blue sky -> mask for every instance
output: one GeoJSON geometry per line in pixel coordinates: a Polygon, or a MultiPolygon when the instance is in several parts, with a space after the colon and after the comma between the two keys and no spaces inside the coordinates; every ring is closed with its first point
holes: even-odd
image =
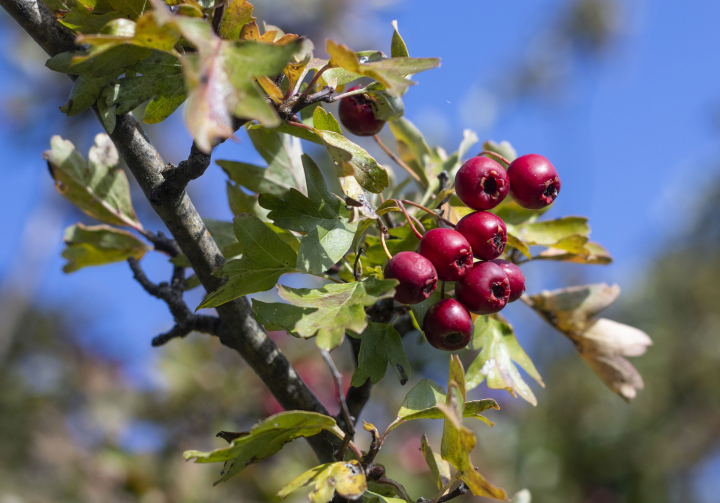
{"type": "MultiPolygon", "coordinates": [[[[570,265],[549,269],[596,281],[614,281],[629,290],[650,264],[653,257],[681,237],[690,223],[695,205],[709,181],[717,177],[720,155],[717,122],[720,99],[720,32],[715,25],[720,17],[720,2],[700,2],[640,1],[621,2],[622,32],[604,56],[589,61],[576,57],[556,97],[551,100],[524,99],[507,105],[492,98],[503,90],[503,79],[520,58],[534,57],[535,44],[541,44],[565,2],[549,0],[530,2],[414,0],[394,3],[367,17],[354,10],[347,41],[341,31],[333,37],[352,46],[354,32],[378,36],[375,47],[389,52],[390,20],[397,19],[412,56],[442,57],[442,68],[415,76],[418,83],[405,98],[407,116],[449,151],[458,145],[464,128],[473,128],[481,139],[510,140],[520,153],[542,153],[556,165],[563,182],[561,195],[549,216],[585,215],[590,218],[593,239],[605,245],[617,261],[605,268],[570,265]]],[[[79,313],[78,336],[91,345],[139,367],[152,354],[148,339],[171,326],[169,313],[161,302],[148,298],[133,280],[125,263],[63,275],[61,268],[61,226],[51,224],[52,216],[69,226],[78,215],[55,213],[68,205],[51,190],[51,181],[41,157],[54,131],[45,128],[23,138],[13,135],[8,113],[0,115],[0,147],[3,153],[0,176],[5,189],[0,204],[4,233],[0,246],[0,279],[17,268],[18,245],[26,222],[36,210],[38,242],[50,256],[38,271],[39,285],[34,294],[42,303],[79,313]],[[48,196],[55,204],[37,209],[48,196]]],[[[217,166],[191,187],[198,206],[207,217],[230,218],[224,199],[224,176],[217,166]]],[[[179,162],[191,143],[178,115],[152,130],[173,132],[157,144],[168,162],[179,162]]],[[[0,56],[0,91],[22,87],[28,76],[5,53],[0,56]]],[[[226,142],[214,156],[256,162],[260,160],[242,137],[240,143],[226,142]]],[[[530,291],[560,286],[556,276],[529,264],[530,291]]],[[[148,258],[146,267],[158,282],[170,271],[162,258],[148,258]]],[[[199,293],[195,292],[188,302],[197,306],[199,293]]],[[[379,153],[380,162],[390,163],[379,153]]]]}

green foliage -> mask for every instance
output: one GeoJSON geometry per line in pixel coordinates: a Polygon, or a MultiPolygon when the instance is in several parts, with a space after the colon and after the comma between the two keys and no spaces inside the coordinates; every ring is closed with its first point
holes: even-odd
{"type": "Polygon", "coordinates": [[[300,488],[313,484],[313,489],[307,498],[313,503],[324,503],[330,501],[336,492],[339,497],[355,500],[361,497],[367,488],[367,481],[363,470],[358,461],[352,460],[347,462],[330,463],[318,466],[304,473],[281,489],[277,494],[283,499],[300,488]]]}
{"type": "Polygon", "coordinates": [[[388,364],[394,369],[401,384],[405,384],[409,378],[410,364],[404,351],[399,333],[389,324],[370,322],[360,336],[361,342],[358,358],[358,364],[351,381],[352,386],[360,387],[368,378],[374,385],[385,376],[388,364]]]}
{"type": "Polygon", "coordinates": [[[141,231],[142,227],[132,206],[128,181],[123,171],[117,168],[119,160],[118,154],[109,137],[104,134],[98,134],[95,138],[95,144],[90,150],[87,164],[81,154],[76,151],[72,143],[54,135],[51,140],[51,150],[43,152],[43,157],[47,162],[57,190],[80,209],[97,220],[109,224],[127,226],[141,231]]]}
{"type": "Polygon", "coordinates": [[[467,376],[467,389],[473,389],[486,379],[488,387],[495,389],[505,389],[514,396],[518,394],[524,399],[533,405],[537,405],[537,401],[532,391],[522,378],[515,366],[515,362],[540,384],[544,386],[542,379],[532,362],[517,341],[512,326],[496,317],[484,316],[478,318],[475,323],[471,345],[472,349],[482,349],[468,369],[467,376]]]}
{"type": "Polygon", "coordinates": [[[254,215],[240,215],[234,219],[234,228],[236,237],[243,251],[242,257],[228,262],[215,273],[218,277],[228,277],[228,281],[219,288],[205,297],[197,309],[218,306],[239,297],[252,293],[268,290],[274,286],[282,274],[294,271],[297,258],[296,252],[271,229],[254,215]]]}
{"type": "Polygon", "coordinates": [[[225,462],[222,478],[215,483],[225,481],[236,475],[250,464],[259,462],[275,454],[288,442],[297,438],[316,435],[324,430],[328,431],[342,438],[344,436],[331,417],[312,412],[298,411],[285,411],[270,417],[258,423],[248,432],[239,433],[229,446],[206,452],[191,450],[184,453],[185,460],[195,459],[197,463],[225,462]]]}
{"type": "Polygon", "coordinates": [[[66,246],[62,253],[63,258],[67,259],[68,263],[62,268],[64,272],[69,273],[88,266],[103,265],[116,262],[124,261],[131,257],[141,259],[150,248],[131,233],[105,225],[93,226],[88,227],[81,224],[76,224],[66,229],[64,239],[66,246]]]}
{"type": "MultiPolygon", "coordinates": [[[[442,419],[446,416],[437,405],[445,403],[447,399],[445,390],[431,379],[423,379],[407,394],[398,412],[397,417],[390,425],[387,430],[388,432],[408,421],[418,419],[442,419]]],[[[491,426],[495,424],[480,414],[489,409],[500,409],[495,400],[489,399],[465,402],[463,417],[474,417],[491,426]]]]}
{"type": "Polygon", "coordinates": [[[446,461],[437,453],[433,452],[428,442],[427,436],[424,433],[421,439],[421,450],[430,470],[434,477],[438,489],[442,489],[451,481],[450,464],[446,461]]]}
{"type": "Polygon", "coordinates": [[[353,240],[358,223],[349,221],[350,212],[345,203],[329,191],[322,174],[310,156],[304,155],[302,161],[304,167],[308,197],[295,189],[290,189],[282,198],[271,194],[261,194],[259,200],[260,206],[271,211],[266,216],[278,226],[282,228],[306,233],[300,244],[297,261],[297,269],[302,272],[320,274],[329,269],[346,254],[353,240]]]}

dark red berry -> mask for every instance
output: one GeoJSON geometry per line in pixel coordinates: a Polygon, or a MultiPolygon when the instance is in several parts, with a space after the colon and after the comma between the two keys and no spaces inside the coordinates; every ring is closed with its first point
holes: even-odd
{"type": "Polygon", "coordinates": [[[500,256],[504,251],[507,240],[507,231],[506,226],[501,218],[491,213],[484,211],[478,211],[465,216],[458,223],[455,230],[462,234],[468,241],[473,251],[474,257],[481,260],[492,260],[500,256]]]}
{"type": "Polygon", "coordinates": [[[456,281],[463,277],[473,264],[473,258],[471,246],[463,235],[456,231],[448,228],[437,228],[426,232],[420,242],[418,252],[431,261],[437,272],[439,279],[443,281],[456,281]]]}
{"type": "Polygon", "coordinates": [[[510,186],[508,175],[505,169],[497,162],[486,157],[477,156],[464,163],[457,173],[455,180],[455,190],[457,195],[466,206],[476,210],[486,210],[494,208],[507,196],[510,186]]]}
{"type": "Polygon", "coordinates": [[[504,308],[508,301],[510,293],[510,285],[506,274],[500,266],[492,262],[477,262],[463,279],[455,284],[455,294],[458,300],[470,311],[476,314],[484,315],[498,312],[504,308]]]}
{"type": "Polygon", "coordinates": [[[562,186],[557,172],[553,165],[543,156],[536,154],[529,154],[517,158],[508,166],[508,174],[510,182],[510,195],[520,206],[529,209],[541,209],[551,204],[557,196],[562,186]]]}
{"type": "Polygon", "coordinates": [[[506,260],[496,259],[491,261],[500,266],[506,274],[509,281],[511,291],[508,302],[513,302],[519,299],[525,291],[525,278],[519,267],[515,264],[506,260]]]}
{"type": "MultiPolygon", "coordinates": [[[[359,94],[341,98],[339,106],[339,118],[343,125],[353,134],[359,136],[371,136],[376,134],[383,128],[385,121],[377,119],[374,114],[373,103],[365,94],[359,94]]],[[[355,86],[347,91],[357,90],[360,86],[355,86]]]]}
{"type": "Polygon", "coordinates": [[[384,275],[386,279],[395,279],[399,281],[395,294],[395,300],[404,304],[415,304],[427,299],[436,289],[438,277],[433,264],[426,258],[415,252],[404,251],[396,254],[385,266],[384,275]]]}
{"type": "Polygon", "coordinates": [[[428,342],[435,348],[448,351],[454,351],[464,348],[469,343],[472,336],[473,326],[472,319],[467,309],[457,300],[447,297],[431,306],[424,316],[423,329],[428,342]]]}

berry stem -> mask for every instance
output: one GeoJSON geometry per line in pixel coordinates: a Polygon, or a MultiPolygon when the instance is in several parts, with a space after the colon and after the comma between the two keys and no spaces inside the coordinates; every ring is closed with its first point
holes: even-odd
{"type": "Polygon", "coordinates": [[[311,81],[303,92],[298,99],[299,102],[302,102],[307,96],[313,88],[317,82],[319,78],[324,72],[332,67],[329,63],[318,70],[311,81]]]}
{"type": "Polygon", "coordinates": [[[408,213],[408,216],[412,219],[415,224],[419,229],[423,235],[424,235],[426,231],[422,223],[413,215],[408,213]]]}
{"type": "Polygon", "coordinates": [[[408,213],[403,203],[403,201],[397,200],[396,201],[400,207],[404,214],[407,220],[407,221],[415,235],[419,238],[417,239],[422,239],[423,235],[419,233],[419,232],[415,226],[412,219],[408,213]]]}
{"type": "Polygon", "coordinates": [[[287,120],[287,124],[295,127],[299,127],[310,131],[314,133],[315,133],[315,129],[303,123],[287,120]]]}
{"type": "Polygon", "coordinates": [[[381,244],[388,258],[388,259],[392,259],[392,255],[389,251],[386,244],[385,239],[385,234],[387,230],[387,228],[383,226],[379,219],[377,221],[380,228],[380,234],[381,244]]]}
{"type": "Polygon", "coordinates": [[[506,164],[509,165],[511,162],[507,159],[501,155],[495,152],[487,150],[483,150],[477,155],[480,156],[492,156],[498,159],[499,159],[506,164]]]}
{"type": "Polygon", "coordinates": [[[415,181],[421,184],[420,177],[403,161],[386,146],[381,140],[379,136],[376,134],[372,136],[378,144],[385,153],[395,162],[411,176],[415,181]]]}
{"type": "Polygon", "coordinates": [[[397,201],[401,206],[403,202],[404,203],[416,207],[426,212],[432,216],[438,219],[453,228],[455,228],[456,225],[451,222],[428,208],[412,201],[406,200],[401,201],[397,201]]]}

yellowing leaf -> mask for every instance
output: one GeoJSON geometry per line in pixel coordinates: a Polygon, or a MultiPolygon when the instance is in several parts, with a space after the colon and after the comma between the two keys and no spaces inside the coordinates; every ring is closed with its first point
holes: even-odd
{"type": "Polygon", "coordinates": [[[286,411],[274,415],[258,423],[248,432],[234,439],[229,446],[206,452],[191,450],[184,453],[185,460],[195,459],[197,463],[227,462],[222,477],[217,483],[227,480],[241,471],[249,464],[256,463],[273,455],[277,452],[288,442],[296,438],[312,436],[326,430],[342,437],[342,433],[337,427],[334,418],[313,412],[299,411],[286,411]]]}
{"type": "Polygon", "coordinates": [[[304,473],[281,489],[278,493],[279,497],[284,498],[293,492],[301,488],[312,484],[313,488],[309,495],[309,500],[314,503],[326,503],[333,498],[333,494],[337,493],[340,497],[352,500],[357,500],[367,491],[367,481],[363,470],[357,459],[345,462],[330,463],[318,466],[304,473]]]}
{"type": "Polygon", "coordinates": [[[76,151],[72,143],[57,136],[51,137],[51,149],[43,153],[58,191],[85,213],[105,223],[130,227],[142,231],[142,226],[138,220],[132,206],[128,181],[124,172],[117,168],[119,157],[116,149],[109,137],[105,133],[95,136],[95,145],[90,149],[87,165],[81,154],[76,151]]]}
{"type": "Polygon", "coordinates": [[[67,259],[68,263],[63,267],[63,271],[67,273],[72,272],[84,267],[102,265],[124,261],[131,257],[141,259],[150,248],[149,246],[129,232],[104,225],[94,226],[85,226],[79,223],[66,229],[64,239],[66,246],[62,253],[63,258],[67,259]]]}
{"type": "Polygon", "coordinates": [[[223,14],[219,29],[219,33],[222,38],[230,40],[237,40],[240,38],[242,29],[246,24],[254,22],[256,18],[252,16],[253,11],[253,7],[248,0],[232,0],[226,4],[223,14]]]}

